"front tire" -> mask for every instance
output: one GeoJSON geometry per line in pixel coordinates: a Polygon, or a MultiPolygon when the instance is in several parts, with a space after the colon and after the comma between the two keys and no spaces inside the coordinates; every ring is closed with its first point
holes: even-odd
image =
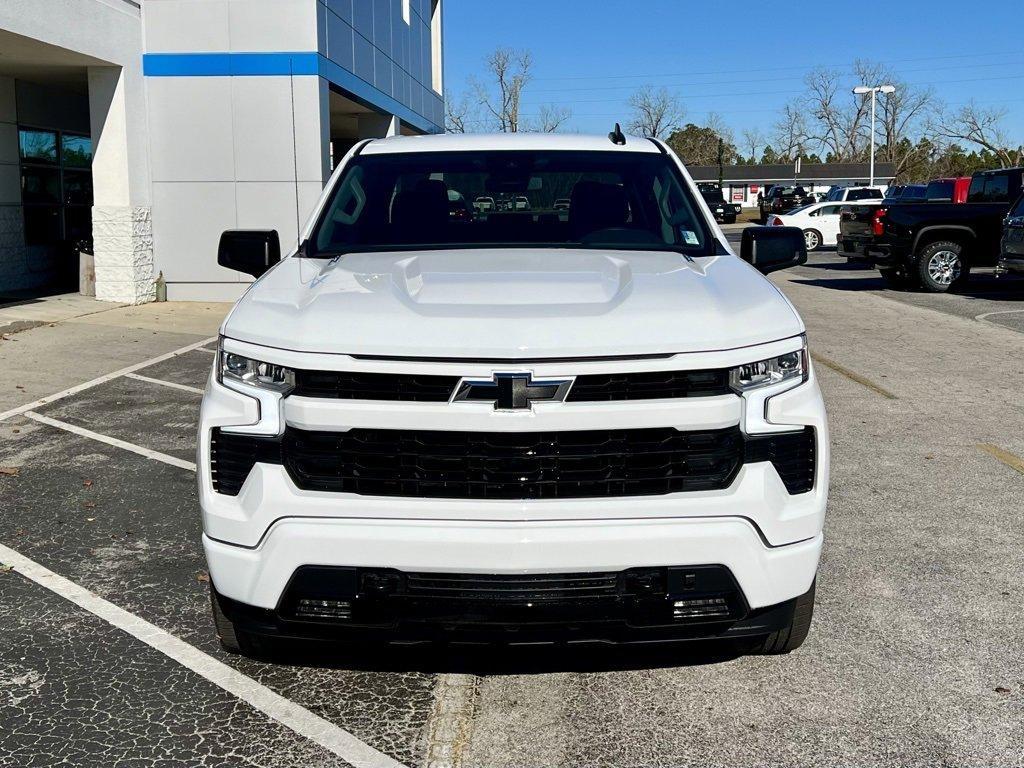
{"type": "Polygon", "coordinates": [[[963,262],[961,244],[951,241],[936,241],[925,246],[920,250],[916,259],[916,270],[921,286],[926,292],[943,293],[963,284],[969,276],[969,269],[963,262]]]}
{"type": "Polygon", "coordinates": [[[756,653],[771,655],[786,654],[800,647],[805,640],[809,632],[813,613],[816,584],[816,579],[807,592],[796,598],[793,614],[789,626],[772,633],[764,638],[762,644],[755,649],[756,653]]]}
{"type": "Polygon", "coordinates": [[[803,231],[806,249],[809,252],[815,251],[821,246],[822,240],[821,234],[817,231],[812,229],[808,229],[803,231]]]}

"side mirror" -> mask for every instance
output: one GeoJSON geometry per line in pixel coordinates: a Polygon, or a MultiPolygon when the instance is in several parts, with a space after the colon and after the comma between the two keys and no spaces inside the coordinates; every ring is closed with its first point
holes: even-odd
{"type": "Polygon", "coordinates": [[[807,260],[806,246],[802,230],[798,227],[778,226],[754,226],[743,229],[740,257],[765,274],[775,271],[804,264],[807,260]]]}
{"type": "Polygon", "coordinates": [[[229,230],[222,233],[218,249],[218,265],[248,274],[258,278],[281,260],[279,237],[276,230],[229,230]]]}

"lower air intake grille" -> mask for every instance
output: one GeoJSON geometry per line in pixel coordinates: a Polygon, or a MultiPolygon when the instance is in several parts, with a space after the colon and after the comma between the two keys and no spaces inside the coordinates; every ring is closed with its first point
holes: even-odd
{"type": "Polygon", "coordinates": [[[807,427],[800,432],[748,437],[746,441],[746,452],[745,461],[748,463],[770,461],[773,465],[790,494],[798,494],[813,490],[816,466],[815,431],[812,427],[807,427]]]}
{"type": "Polygon", "coordinates": [[[616,595],[619,590],[618,573],[528,574],[519,576],[440,573],[407,573],[406,580],[408,595],[415,596],[460,599],[513,600],[525,600],[599,597],[616,595]]]}
{"type": "Polygon", "coordinates": [[[280,444],[278,440],[224,432],[215,428],[211,434],[211,478],[214,490],[225,495],[236,496],[257,461],[280,464],[281,460],[280,444]]]}

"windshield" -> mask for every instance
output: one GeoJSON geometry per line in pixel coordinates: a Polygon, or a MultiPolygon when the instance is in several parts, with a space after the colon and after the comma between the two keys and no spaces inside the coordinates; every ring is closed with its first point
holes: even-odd
{"type": "Polygon", "coordinates": [[[848,194],[847,200],[854,201],[868,199],[881,199],[883,196],[881,190],[874,188],[865,188],[861,189],[852,189],[848,194]]]}
{"type": "Polygon", "coordinates": [[[486,152],[428,152],[356,156],[344,170],[305,249],[308,256],[326,256],[363,250],[495,247],[511,246],[654,249],[671,249],[697,254],[713,254],[713,241],[671,156],[659,153],[532,151],[494,151],[486,152]],[[454,194],[473,203],[471,216],[454,216],[449,205],[454,194]]]}

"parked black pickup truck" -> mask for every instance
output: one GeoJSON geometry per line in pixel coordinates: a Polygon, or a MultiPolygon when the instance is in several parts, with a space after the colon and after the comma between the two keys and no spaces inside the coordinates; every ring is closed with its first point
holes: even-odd
{"type": "Polygon", "coordinates": [[[699,191],[707,204],[712,214],[717,222],[730,224],[735,223],[739,207],[727,202],[720,188],[710,188],[700,187],[699,191]]]}
{"type": "Polygon", "coordinates": [[[771,214],[785,213],[795,208],[815,202],[817,200],[801,186],[792,186],[774,185],[768,190],[767,195],[762,198],[759,203],[760,223],[765,224],[771,214]]]}
{"type": "Polygon", "coordinates": [[[845,206],[841,213],[838,253],[850,259],[864,260],[874,264],[891,284],[903,287],[918,287],[930,292],[944,292],[965,282],[974,266],[994,266],[999,259],[1003,220],[1012,204],[1021,192],[1024,167],[977,172],[973,175],[966,203],[884,201],[878,205],[845,206]]]}

